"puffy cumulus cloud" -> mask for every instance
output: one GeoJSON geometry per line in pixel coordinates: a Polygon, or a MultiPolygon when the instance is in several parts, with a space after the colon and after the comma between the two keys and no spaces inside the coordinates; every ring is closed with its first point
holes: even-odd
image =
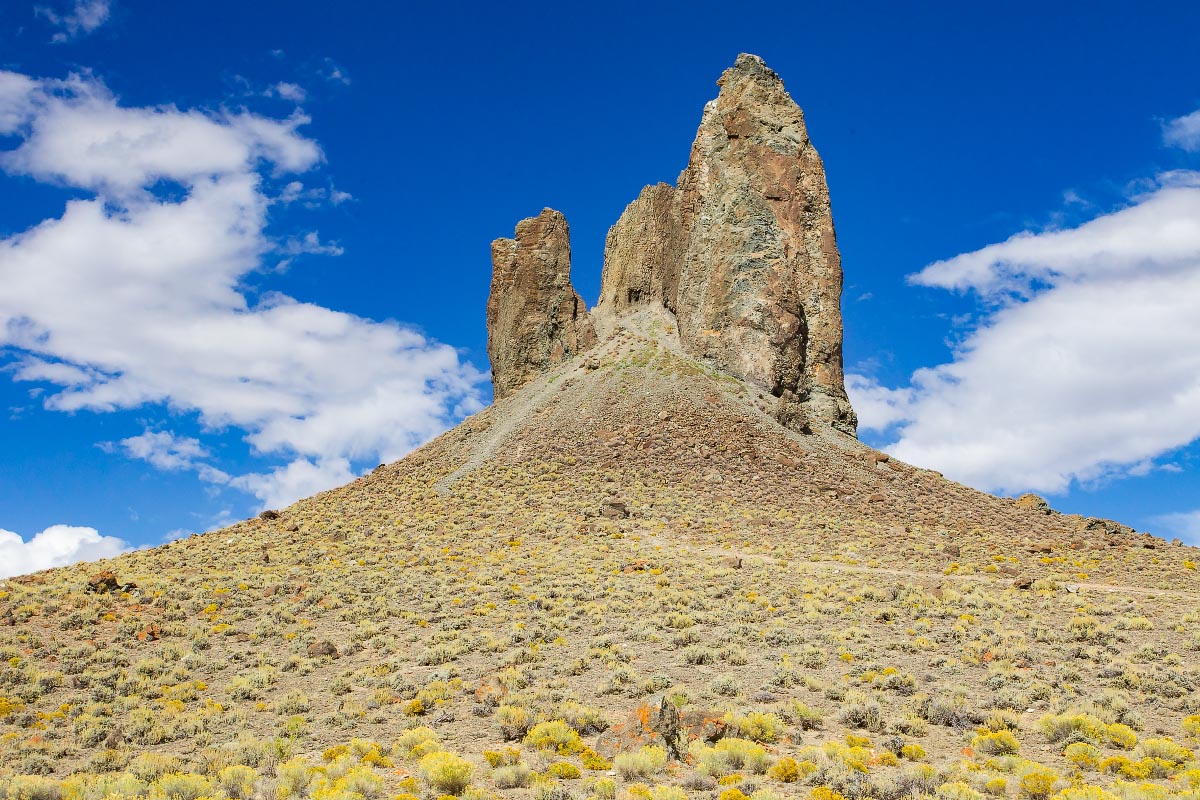
{"type": "Polygon", "coordinates": [[[1157,457],[1200,437],[1200,329],[1195,312],[1200,306],[1200,181],[1197,174],[1174,173],[1155,190],[1134,199],[1131,205],[1071,229],[1021,233],[1003,242],[930,265],[910,279],[916,284],[977,293],[988,312],[956,349],[952,362],[914,372],[909,388],[889,389],[862,375],[851,378],[849,387],[866,430],[893,431],[890,453],[980,488],[1012,492],[1029,489],[1055,493],[1067,490],[1073,483],[1148,471],[1157,457]]]}
{"type": "MultiPolygon", "coordinates": [[[[205,462],[211,455],[198,439],[178,436],[168,431],[147,431],[142,434],[121,440],[120,445],[128,457],[146,461],[157,468],[166,471],[193,470],[203,479],[210,483],[225,484],[230,482],[230,476],[225,472],[205,462]]],[[[106,448],[111,451],[111,446],[106,448]]]]}
{"type": "Polygon", "coordinates": [[[910,388],[892,389],[884,386],[874,379],[858,373],[847,373],[846,378],[846,389],[859,420],[858,429],[862,431],[874,431],[883,432],[906,419],[914,399],[914,391],[910,388]]]}
{"type": "Polygon", "coordinates": [[[987,297],[1009,293],[1029,297],[1039,285],[1058,285],[1120,278],[1135,274],[1159,275],[1193,271],[1200,244],[1200,173],[1171,173],[1164,177],[1161,188],[1137,199],[1135,204],[1116,213],[1101,216],[1077,228],[1036,233],[1025,231],[997,244],[931,264],[910,279],[916,284],[956,290],[973,290],[987,297]]]}
{"type": "Polygon", "coordinates": [[[111,14],[111,0],[76,0],[65,12],[49,6],[36,6],[36,12],[59,30],[53,35],[51,41],[55,43],[63,43],[91,33],[107,22],[111,14]]]}
{"type": "Polygon", "coordinates": [[[1200,546],[1200,509],[1189,512],[1179,512],[1160,515],[1151,520],[1156,524],[1161,526],[1166,532],[1179,538],[1187,544],[1200,546]]]}
{"type": "Polygon", "coordinates": [[[12,133],[23,123],[29,119],[33,111],[33,100],[37,93],[38,85],[31,77],[12,72],[0,71],[0,135],[7,135],[12,133]]]}
{"type": "Polygon", "coordinates": [[[0,529],[0,578],[26,574],[54,567],[60,567],[83,561],[88,561],[112,557],[131,549],[128,543],[116,537],[102,536],[95,528],[60,525],[51,526],[33,536],[28,542],[12,531],[0,529]]]}
{"type": "Polygon", "coordinates": [[[280,508],[300,499],[332,487],[344,484],[356,477],[348,460],[344,458],[327,458],[314,462],[307,459],[297,459],[267,472],[244,475],[232,479],[231,484],[255,495],[261,501],[263,508],[280,508]]]}
{"type": "Polygon", "coordinates": [[[1200,152],[1200,109],[1185,116],[1170,120],[1163,126],[1164,140],[1166,144],[1178,147],[1190,152],[1200,152]]]}
{"type": "MultiPolygon", "coordinates": [[[[16,147],[0,154],[3,169],[93,193],[68,202],[62,214],[0,242],[0,345],[13,353],[12,377],[51,385],[43,399],[49,409],[111,411],[159,403],[176,412],[195,412],[206,429],[241,428],[257,453],[293,461],[274,479],[277,485],[309,493],[351,476],[350,461],[373,462],[405,453],[480,406],[478,388],[483,376],[452,349],[394,321],[377,322],[266,291],[252,302],[245,291],[269,253],[338,255],[342,250],[311,232],[277,243],[264,232],[272,199],[264,189],[265,177],[305,171],[321,161],[320,148],[300,132],[304,117],[273,119],[248,113],[124,107],[99,81],[82,75],[52,82],[0,71],[0,129],[17,135],[16,147]]],[[[200,442],[149,432],[122,442],[123,451],[165,469],[194,469],[214,483],[230,478],[210,463],[200,442]]],[[[232,484],[280,505],[288,493],[265,488],[268,472],[232,484]]]]}
{"type": "Polygon", "coordinates": [[[0,73],[1,100],[0,120],[8,120],[1,132],[23,134],[23,142],[14,150],[1,154],[0,165],[7,171],[93,191],[131,202],[143,199],[127,195],[146,192],[160,180],[195,186],[235,177],[245,178],[242,189],[257,195],[257,174],[253,168],[259,160],[269,162],[282,172],[306,171],[322,157],[318,146],[297,131],[310,120],[298,113],[284,120],[269,119],[246,112],[210,114],[194,110],[185,111],[169,106],[149,108],[123,108],[102,83],[87,75],[73,75],[64,80],[35,80],[12,73],[0,73]]]}

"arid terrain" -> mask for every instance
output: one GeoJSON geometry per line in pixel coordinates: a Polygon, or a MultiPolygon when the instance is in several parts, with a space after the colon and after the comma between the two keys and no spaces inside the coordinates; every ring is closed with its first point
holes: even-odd
{"type": "MultiPolygon", "coordinates": [[[[492,358],[506,382],[501,400],[412,454],[350,484],[230,527],[117,558],[0,581],[0,796],[17,800],[98,800],[109,797],[364,800],[434,798],[571,800],[980,799],[1165,800],[1200,797],[1200,551],[1099,520],[1056,513],[1037,497],[994,498],[859,444],[840,375],[841,321],[815,296],[781,289],[773,274],[729,270],[739,291],[756,279],[779,296],[764,304],[735,298],[739,309],[780,309],[733,348],[696,349],[735,314],[712,306],[729,292],[687,289],[697,256],[664,283],[661,269],[642,276],[671,302],[643,304],[640,291],[584,328],[568,284],[537,279],[569,269],[569,257],[525,261],[519,239],[494,249],[557,323],[513,314],[492,358]],[[705,319],[682,330],[680,301],[705,296],[705,319]],[[825,338],[799,322],[820,312],[825,338]],[[519,278],[525,263],[550,272],[519,278]],[[570,306],[545,301],[551,288],[570,306]]],[[[841,287],[831,229],[808,250],[780,246],[782,269],[799,252],[835,299],[841,287]]],[[[822,207],[771,189],[769,212],[825,226],[822,207]]],[[[606,267],[606,281],[628,281],[635,269],[606,267]]],[[[776,79],[748,61],[753,80],[776,79]]]]}
{"type": "Polygon", "coordinates": [[[474,792],[564,791],[583,796],[705,796],[720,791],[806,795],[821,786],[849,798],[924,793],[1039,797],[1084,784],[1138,799],[1195,793],[1200,631],[1195,549],[1137,535],[1086,530],[1087,522],[979,493],[880,455],[840,434],[800,436],[757,409],[755,392],[641,335],[628,331],[577,363],[563,366],[401,461],[273,515],[120,558],[7,581],[0,597],[0,731],[4,770],[46,779],[14,779],[8,792],[251,796],[445,794],[419,767],[425,752],[444,751],[469,761],[474,792]],[[630,767],[611,731],[664,699],[707,720],[675,760],[639,755],[641,745],[668,744],[642,731],[630,767]],[[91,591],[87,582],[105,569],[133,588],[91,591]],[[96,775],[53,790],[49,783],[78,770],[96,775]],[[154,788],[156,779],[176,773],[176,789],[154,788]]]}

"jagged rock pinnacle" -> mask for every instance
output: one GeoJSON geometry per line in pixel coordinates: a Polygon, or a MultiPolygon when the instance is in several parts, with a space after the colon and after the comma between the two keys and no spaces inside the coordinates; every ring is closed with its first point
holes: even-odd
{"type": "Polygon", "coordinates": [[[661,304],[677,316],[681,344],[688,352],[779,397],[778,418],[796,428],[823,422],[853,435],[857,423],[844,389],[840,300],[842,276],[823,165],[808,137],[802,113],[777,76],[759,57],[743,53],[719,81],[720,96],[706,105],[688,165],[673,188],[664,184],[646,187],[610,231],[606,246],[601,296],[595,315],[604,322],[642,304],[661,304]]]}
{"type": "Polygon", "coordinates": [[[612,227],[606,241],[600,301],[590,320],[569,281],[569,248],[565,218],[549,210],[518,225],[516,240],[499,239],[493,245],[494,276],[488,310],[489,347],[497,399],[596,340],[593,331],[611,332],[623,316],[650,305],[674,314],[680,343],[684,351],[777,397],[776,417],[799,431],[823,424],[854,435],[857,421],[845,391],[842,359],[841,270],[823,164],[808,137],[802,112],[786,91],[780,78],[757,56],[742,54],[719,79],[720,95],[706,105],[687,166],[674,187],[662,183],[646,187],[612,227]]]}
{"type": "Polygon", "coordinates": [[[488,352],[492,367],[495,399],[502,399],[542,373],[595,343],[595,334],[583,301],[571,284],[569,230],[565,217],[560,212],[547,208],[536,217],[524,219],[517,225],[514,239],[500,238],[491,243],[493,274],[487,310],[488,352]]]}

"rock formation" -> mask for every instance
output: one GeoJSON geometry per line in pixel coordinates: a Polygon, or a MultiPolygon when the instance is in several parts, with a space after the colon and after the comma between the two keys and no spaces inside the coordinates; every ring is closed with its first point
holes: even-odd
{"type": "Polygon", "coordinates": [[[857,423],[844,389],[840,303],[842,277],[823,165],[806,132],[802,111],[786,92],[779,77],[756,56],[743,54],[719,81],[720,95],[706,106],[688,165],[674,188],[663,184],[645,188],[611,229],[607,241],[600,302],[595,314],[605,320],[641,304],[661,304],[677,316],[681,344],[688,352],[779,397],[779,419],[798,428],[823,422],[853,435],[857,423]]]}
{"type": "Polygon", "coordinates": [[[857,422],[844,388],[840,302],[842,276],[823,165],[806,132],[803,115],[777,76],[756,56],[743,54],[718,82],[720,95],[706,106],[688,165],[674,187],[662,183],[645,188],[610,230],[606,242],[600,302],[589,321],[570,284],[566,220],[552,211],[520,224],[517,239],[493,243],[494,279],[489,308],[489,346],[498,398],[593,341],[593,323],[603,333],[611,332],[622,316],[643,307],[664,308],[675,316],[680,343],[686,352],[777,397],[779,421],[802,431],[820,423],[854,435],[857,422]]]}
{"type": "Polygon", "coordinates": [[[498,238],[491,245],[493,272],[487,312],[488,352],[492,367],[495,399],[502,399],[542,373],[594,344],[596,337],[584,303],[570,282],[570,249],[568,225],[562,213],[546,208],[536,217],[524,219],[517,225],[514,239],[498,238]]]}

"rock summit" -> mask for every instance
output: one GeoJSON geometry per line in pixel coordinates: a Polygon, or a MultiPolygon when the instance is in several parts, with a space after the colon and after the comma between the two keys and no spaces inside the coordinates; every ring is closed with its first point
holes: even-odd
{"type": "Polygon", "coordinates": [[[543,372],[620,329],[624,319],[645,309],[663,310],[674,319],[669,329],[684,352],[775,397],[775,417],[791,428],[804,431],[821,424],[854,435],[857,421],[843,386],[841,301],[842,275],[823,164],[807,134],[802,111],[786,91],[780,78],[759,57],[743,53],[719,79],[720,94],[705,106],[688,164],[675,185],[648,185],[626,209],[606,237],[600,301],[589,315],[570,283],[567,224],[561,214],[548,210],[519,224],[515,240],[501,239],[492,245],[494,276],[488,310],[488,334],[496,396],[499,400],[543,372]]]}

